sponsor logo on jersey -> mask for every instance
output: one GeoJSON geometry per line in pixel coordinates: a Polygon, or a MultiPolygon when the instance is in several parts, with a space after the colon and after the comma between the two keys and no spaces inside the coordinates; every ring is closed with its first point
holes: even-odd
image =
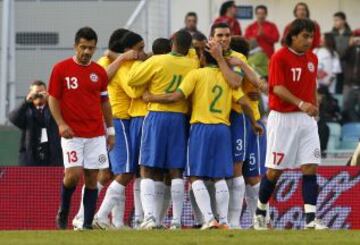
{"type": "Polygon", "coordinates": [[[314,72],[315,71],[315,67],[313,63],[312,62],[308,62],[307,67],[308,65],[308,69],[310,72],[314,72]]]}
{"type": "Polygon", "coordinates": [[[91,73],[90,76],[90,80],[93,82],[97,82],[99,78],[97,74],[95,73],[91,73]]]}

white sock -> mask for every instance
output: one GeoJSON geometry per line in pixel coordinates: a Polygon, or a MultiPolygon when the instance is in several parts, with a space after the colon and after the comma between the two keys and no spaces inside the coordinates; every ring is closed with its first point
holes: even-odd
{"type": "Polygon", "coordinates": [[[114,180],[109,186],[107,190],[103,201],[97,213],[97,217],[99,217],[99,219],[107,219],[109,214],[115,205],[116,203],[120,202],[121,198],[125,195],[125,186],[121,185],[121,184],[114,180]]]}
{"type": "Polygon", "coordinates": [[[245,191],[245,184],[243,176],[239,176],[241,177],[237,177],[230,179],[227,181],[229,190],[230,197],[229,202],[229,208],[228,219],[231,227],[240,227],[240,218],[242,210],[245,191]]]}
{"type": "Polygon", "coordinates": [[[249,185],[246,185],[245,199],[249,210],[250,212],[250,217],[254,217],[257,206],[258,197],[259,193],[260,183],[257,184],[253,186],[249,185]]]}
{"type": "Polygon", "coordinates": [[[141,194],[140,188],[141,178],[136,178],[133,185],[134,201],[134,216],[135,222],[141,222],[143,221],[143,217],[144,215],[142,206],[141,201],[140,192],[141,194]]]}
{"type": "MultiPolygon", "coordinates": [[[[75,217],[79,220],[83,220],[84,218],[84,209],[83,200],[85,185],[82,186],[81,197],[80,206],[78,211],[75,217]]],[[[101,191],[104,187],[103,185],[98,182],[97,181],[98,196],[99,196],[101,191]]]]}
{"type": "Polygon", "coordinates": [[[210,201],[212,212],[213,213],[215,218],[217,219],[219,215],[218,216],[216,205],[216,192],[214,184],[214,181],[207,180],[209,181],[205,181],[204,183],[208,191],[210,197],[210,201]]]}
{"type": "Polygon", "coordinates": [[[171,187],[167,185],[164,185],[164,197],[162,209],[160,217],[160,223],[162,222],[167,215],[168,213],[168,209],[170,205],[171,197],[171,187]]]}
{"type": "Polygon", "coordinates": [[[161,218],[161,214],[163,206],[164,198],[164,194],[165,184],[161,181],[154,181],[155,189],[155,194],[154,199],[155,197],[154,210],[156,222],[157,227],[158,226],[160,225],[162,221],[161,218]]]}
{"type": "Polygon", "coordinates": [[[192,183],[192,187],[197,205],[201,211],[204,218],[205,222],[208,222],[214,219],[214,216],[211,209],[210,198],[209,194],[203,181],[201,180],[197,180],[192,183]]]}
{"type": "Polygon", "coordinates": [[[229,197],[229,192],[228,187],[225,180],[223,179],[224,180],[220,180],[215,183],[216,197],[216,202],[217,212],[219,216],[219,223],[222,224],[227,224],[228,222],[228,217],[229,197]]]}
{"type": "Polygon", "coordinates": [[[171,197],[172,201],[173,213],[172,223],[179,224],[181,224],[181,219],[183,207],[184,199],[184,180],[182,179],[176,178],[178,179],[172,179],[171,184],[171,197]]]}
{"type": "Polygon", "coordinates": [[[116,202],[111,211],[112,215],[112,224],[117,228],[123,227],[124,225],[124,221],[125,203],[126,199],[125,195],[125,191],[123,191],[117,202],[116,202]]]}
{"type": "Polygon", "coordinates": [[[189,188],[189,198],[191,203],[193,214],[195,225],[201,225],[205,222],[204,221],[201,211],[198,206],[195,199],[194,193],[192,188],[189,188]]]}
{"type": "Polygon", "coordinates": [[[141,190],[141,201],[144,212],[144,219],[151,217],[154,217],[154,206],[155,198],[154,200],[155,192],[155,185],[153,180],[148,178],[146,178],[141,180],[140,188],[141,190]]]}

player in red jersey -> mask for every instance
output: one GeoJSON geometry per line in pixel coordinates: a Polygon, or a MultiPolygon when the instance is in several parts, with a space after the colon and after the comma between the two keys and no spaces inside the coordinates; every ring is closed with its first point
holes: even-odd
{"type": "Polygon", "coordinates": [[[284,169],[300,167],[303,174],[303,180],[302,185],[306,224],[305,229],[324,229],[328,228],[315,218],[316,206],[318,191],[316,176],[317,167],[320,162],[321,155],[317,124],[314,118],[318,113],[318,106],[316,95],[317,57],[310,51],[315,28],[313,21],[306,19],[297,19],[291,23],[286,40],[286,45],[273,55],[270,64],[269,90],[270,112],[268,119],[267,132],[268,139],[265,165],[268,169],[266,174],[261,180],[258,205],[254,219],[254,229],[267,229],[266,218],[266,211],[268,202],[274,190],[276,183],[284,169]]]}
{"type": "Polygon", "coordinates": [[[75,38],[75,56],[62,61],[56,64],[53,68],[49,83],[49,101],[50,109],[58,125],[61,137],[61,141],[65,170],[65,174],[61,190],[61,202],[57,217],[57,224],[59,229],[66,229],[68,216],[70,208],[71,197],[83,173],[84,175],[85,187],[83,200],[84,206],[84,220],[83,229],[91,229],[97,198],[97,178],[98,170],[108,168],[107,145],[110,149],[114,143],[114,129],[112,125],[112,117],[111,108],[107,96],[107,86],[108,80],[106,72],[102,67],[91,60],[96,49],[97,39],[97,34],[90,27],[84,27],[77,31],[75,38]],[[107,139],[105,136],[104,119],[107,127],[107,139]]]}

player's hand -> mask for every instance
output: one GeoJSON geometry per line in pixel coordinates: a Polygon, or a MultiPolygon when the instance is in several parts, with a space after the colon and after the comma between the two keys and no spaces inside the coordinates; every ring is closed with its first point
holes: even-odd
{"type": "Polygon", "coordinates": [[[206,48],[206,51],[210,53],[213,58],[218,61],[224,58],[223,55],[223,49],[221,45],[221,44],[218,43],[213,41],[209,41],[206,48]]]}
{"type": "Polygon", "coordinates": [[[37,92],[30,91],[26,97],[26,101],[29,102],[31,102],[32,101],[34,96],[36,93],[37,92]]]}
{"type": "Polygon", "coordinates": [[[247,93],[248,98],[252,101],[258,101],[260,98],[260,93],[257,91],[254,91],[247,93]]]}
{"type": "Polygon", "coordinates": [[[243,63],[243,61],[235,57],[227,57],[226,59],[227,63],[231,66],[241,66],[243,63]]]}
{"type": "Polygon", "coordinates": [[[109,152],[113,147],[115,144],[115,135],[108,135],[107,138],[107,146],[109,152]]]}
{"type": "Polygon", "coordinates": [[[128,50],[130,51],[127,51],[121,55],[123,59],[123,60],[127,60],[127,61],[131,60],[135,60],[138,59],[139,55],[137,51],[133,50],[128,50]]]}
{"type": "Polygon", "coordinates": [[[262,135],[264,133],[264,129],[263,128],[259,123],[256,123],[252,125],[252,128],[255,133],[259,135],[262,135]]]}
{"type": "Polygon", "coordinates": [[[306,102],[304,102],[300,107],[301,110],[310,116],[313,117],[317,116],[319,111],[318,112],[318,108],[310,103],[306,102]]]}
{"type": "Polygon", "coordinates": [[[66,124],[63,124],[59,125],[59,130],[60,136],[64,138],[69,139],[73,138],[75,135],[72,129],[66,124]]]}
{"type": "Polygon", "coordinates": [[[145,91],[144,92],[142,96],[142,98],[145,103],[149,103],[151,99],[152,94],[147,90],[145,91]]]}

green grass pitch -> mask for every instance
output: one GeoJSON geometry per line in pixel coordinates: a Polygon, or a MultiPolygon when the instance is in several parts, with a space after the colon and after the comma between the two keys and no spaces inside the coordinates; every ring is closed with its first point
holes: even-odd
{"type": "Polygon", "coordinates": [[[197,230],[168,231],[132,231],[127,231],[28,231],[4,231],[0,232],[0,245],[15,244],[32,244],[36,245],[45,244],[71,244],[88,245],[93,244],[110,245],[112,244],[143,245],[184,244],[195,245],[202,244],[206,245],[217,244],[223,245],[236,244],[240,245],[247,244],[258,245],[256,244],[269,245],[285,244],[289,245],[296,244],[304,244],[308,245],[319,244],[324,244],[328,245],[333,244],[341,245],[348,244],[360,244],[360,231],[334,231],[330,230],[326,231],[282,231],[278,230],[276,231],[230,230],[226,231],[222,230],[201,231],[197,230]]]}

